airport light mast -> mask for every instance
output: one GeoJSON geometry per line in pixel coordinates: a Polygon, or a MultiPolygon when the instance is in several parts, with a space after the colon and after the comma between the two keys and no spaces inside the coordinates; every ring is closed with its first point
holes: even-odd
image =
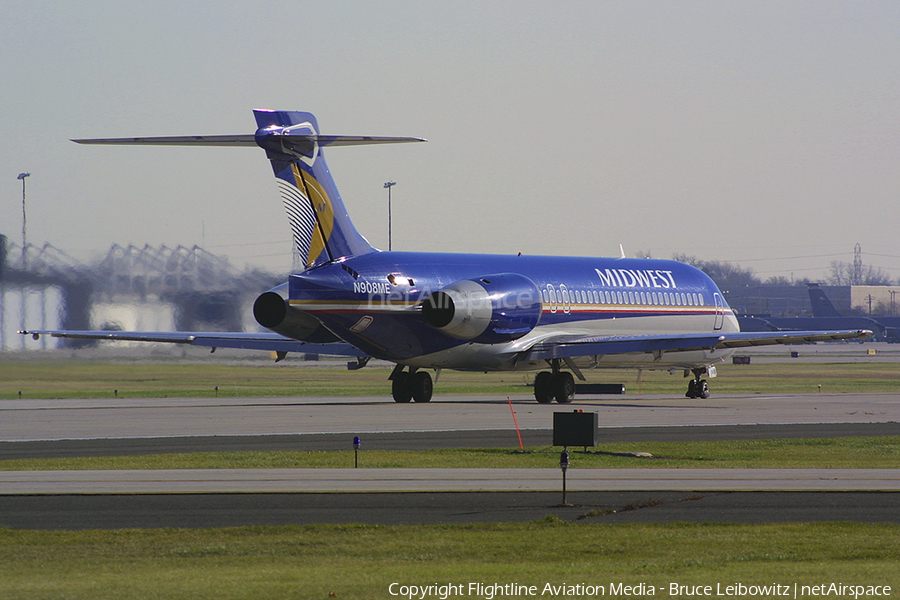
{"type": "Polygon", "coordinates": [[[389,246],[388,250],[391,251],[392,247],[392,225],[391,202],[391,188],[397,183],[393,181],[388,182],[384,183],[384,188],[388,190],[389,228],[389,246]]]}
{"type": "Polygon", "coordinates": [[[22,211],[23,215],[22,226],[22,269],[23,271],[27,270],[26,257],[27,240],[26,235],[26,188],[25,179],[31,175],[28,171],[18,174],[17,179],[22,181],[22,211]]]}

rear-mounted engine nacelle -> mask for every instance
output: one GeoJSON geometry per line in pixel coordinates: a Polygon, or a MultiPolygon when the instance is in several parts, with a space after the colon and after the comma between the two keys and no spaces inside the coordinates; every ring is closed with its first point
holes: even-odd
{"type": "Polygon", "coordinates": [[[339,341],[338,337],[322,326],[317,319],[291,306],[283,296],[275,291],[269,291],[260,295],[255,302],[253,308],[254,316],[259,324],[275,332],[290,338],[312,343],[325,343],[339,341]]]}
{"type": "Polygon", "coordinates": [[[454,338],[483,343],[495,343],[514,340],[526,335],[536,327],[542,314],[541,294],[534,282],[520,274],[504,273],[459,281],[429,295],[422,302],[422,315],[427,324],[454,338]]]}

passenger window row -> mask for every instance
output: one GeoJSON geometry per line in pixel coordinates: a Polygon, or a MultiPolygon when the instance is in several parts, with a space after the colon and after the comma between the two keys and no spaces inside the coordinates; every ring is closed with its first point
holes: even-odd
{"type": "Polygon", "coordinates": [[[553,285],[547,285],[546,289],[542,290],[543,304],[556,305],[586,304],[601,305],[634,305],[657,306],[706,306],[703,296],[697,293],[644,291],[575,290],[571,291],[564,285],[557,290],[553,285]]]}

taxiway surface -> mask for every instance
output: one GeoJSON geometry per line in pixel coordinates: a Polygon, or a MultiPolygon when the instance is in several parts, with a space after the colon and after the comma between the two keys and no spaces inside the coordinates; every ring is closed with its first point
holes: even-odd
{"type": "MultiPolygon", "coordinates": [[[[500,430],[514,431],[514,420],[506,398],[446,395],[425,404],[397,404],[383,397],[321,398],[205,398],[4,400],[0,401],[0,417],[3,423],[0,441],[271,435],[395,433],[500,430]]],[[[718,395],[705,400],[656,395],[631,395],[581,398],[571,405],[540,405],[527,395],[511,398],[516,420],[522,430],[550,430],[553,412],[579,410],[597,413],[601,427],[643,427],[895,423],[900,422],[900,393],[846,394],[823,394],[718,395]]]]}
{"type": "MultiPolygon", "coordinates": [[[[814,520],[900,521],[900,493],[885,490],[896,490],[897,471],[846,474],[781,472],[762,480],[737,471],[724,474],[703,470],[638,469],[586,475],[584,486],[571,487],[573,507],[559,507],[559,494],[551,492],[559,471],[539,472],[540,486],[524,487],[525,470],[509,475],[512,487],[497,487],[503,476],[490,476],[491,486],[473,486],[470,479],[416,472],[395,478],[391,493],[360,480],[361,474],[294,474],[299,487],[272,488],[275,472],[231,474],[219,470],[203,488],[166,488],[159,472],[141,487],[127,488],[129,478],[146,478],[148,473],[121,472],[117,490],[104,490],[94,479],[81,488],[64,483],[65,477],[89,478],[91,471],[63,475],[6,472],[0,480],[0,526],[24,528],[223,526],[264,523],[364,522],[380,523],[471,522],[536,519],[552,513],[573,520],[588,514],[609,521],[731,520],[748,522],[814,520]],[[302,486],[322,477],[331,482],[323,488],[302,486]],[[15,477],[31,482],[16,491],[15,477]],[[228,477],[251,480],[235,487],[228,477]],[[26,488],[45,477],[43,488],[26,488]],[[350,478],[344,487],[334,484],[342,477],[350,478]],[[819,491],[827,489],[846,490],[837,495],[819,491]]],[[[438,396],[433,403],[399,405],[381,398],[311,398],[36,400],[0,400],[0,458],[156,453],[235,449],[240,447],[305,449],[348,448],[353,435],[362,435],[365,448],[385,447],[404,448],[500,446],[517,447],[513,418],[506,398],[438,396]]],[[[639,395],[579,399],[573,406],[537,405],[529,397],[513,397],[513,408],[526,445],[550,445],[552,412],[579,410],[599,413],[602,444],[617,440],[728,439],[862,435],[900,435],[900,394],[718,395],[706,400],[639,395]]],[[[117,479],[113,471],[102,476],[117,479]]]]}

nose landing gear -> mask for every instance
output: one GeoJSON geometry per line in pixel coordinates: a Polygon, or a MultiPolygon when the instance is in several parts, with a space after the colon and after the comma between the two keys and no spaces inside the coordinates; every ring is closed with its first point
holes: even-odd
{"type": "Polygon", "coordinates": [[[705,367],[692,370],[695,378],[690,381],[685,396],[692,399],[698,398],[705,399],[710,396],[710,391],[708,381],[700,378],[708,371],[705,367]]]}

